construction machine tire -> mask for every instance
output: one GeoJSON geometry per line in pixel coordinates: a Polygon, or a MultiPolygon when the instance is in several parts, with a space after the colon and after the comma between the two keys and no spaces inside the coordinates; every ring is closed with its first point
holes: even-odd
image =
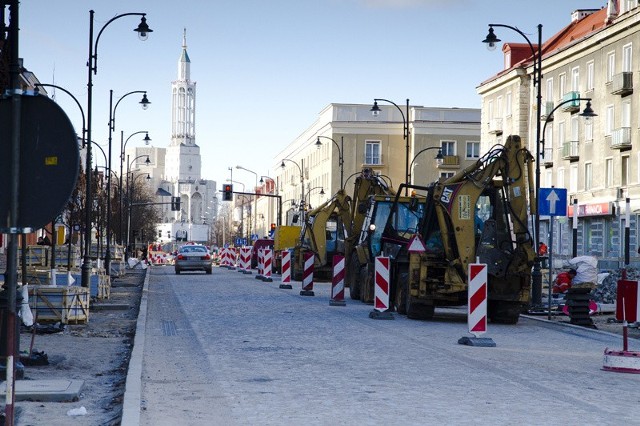
{"type": "Polygon", "coordinates": [[[351,256],[350,262],[347,266],[346,283],[350,290],[350,296],[352,300],[360,300],[361,292],[361,284],[360,279],[361,267],[358,258],[357,254],[353,253],[351,256]]]}
{"type": "Polygon", "coordinates": [[[522,310],[522,304],[517,302],[495,301],[489,301],[488,306],[488,318],[492,323],[496,323],[514,325],[519,321],[519,317],[522,310]]]}
{"type": "Polygon", "coordinates": [[[432,320],[435,312],[435,306],[418,303],[412,301],[412,297],[408,295],[407,298],[407,304],[406,311],[407,317],[411,319],[424,320],[432,320]]]}
{"type": "Polygon", "coordinates": [[[374,283],[374,278],[373,273],[375,272],[369,269],[373,269],[373,265],[368,264],[361,268],[360,280],[361,286],[361,300],[363,303],[372,304],[374,301],[375,292],[374,283]]]}
{"type": "Polygon", "coordinates": [[[409,293],[408,284],[408,272],[400,272],[397,283],[394,304],[395,309],[398,314],[403,315],[407,314],[408,291],[409,293]]]}

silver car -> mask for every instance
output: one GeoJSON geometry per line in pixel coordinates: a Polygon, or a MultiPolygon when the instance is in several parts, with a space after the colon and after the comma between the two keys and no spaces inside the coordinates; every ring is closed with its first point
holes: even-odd
{"type": "Polygon", "coordinates": [[[180,247],[174,259],[175,274],[179,274],[183,271],[193,271],[200,270],[205,271],[207,275],[212,273],[212,258],[206,246],[197,244],[187,244],[180,247]]]}

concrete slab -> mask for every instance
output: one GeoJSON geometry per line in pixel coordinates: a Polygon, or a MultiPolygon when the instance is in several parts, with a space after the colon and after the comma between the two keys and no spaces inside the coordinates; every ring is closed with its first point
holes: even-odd
{"type": "Polygon", "coordinates": [[[94,311],[98,311],[119,310],[127,310],[132,308],[132,305],[127,304],[105,303],[95,303],[91,305],[91,309],[94,311]]]}
{"type": "MultiPolygon", "coordinates": [[[[58,379],[54,380],[17,380],[15,386],[15,401],[65,402],[75,401],[79,400],[80,392],[84,385],[84,380],[79,380],[58,379]]],[[[6,388],[6,384],[4,381],[0,383],[0,388],[6,388]]]]}

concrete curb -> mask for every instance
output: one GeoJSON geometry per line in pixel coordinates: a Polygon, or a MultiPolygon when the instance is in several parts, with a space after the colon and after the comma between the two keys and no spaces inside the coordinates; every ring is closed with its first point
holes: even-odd
{"type": "Polygon", "coordinates": [[[150,268],[147,268],[142,293],[136,327],[136,331],[126,379],[121,425],[124,426],[138,426],[140,422],[142,371],[142,365],[145,342],[145,335],[147,312],[147,308],[148,288],[150,276],[150,268]]]}

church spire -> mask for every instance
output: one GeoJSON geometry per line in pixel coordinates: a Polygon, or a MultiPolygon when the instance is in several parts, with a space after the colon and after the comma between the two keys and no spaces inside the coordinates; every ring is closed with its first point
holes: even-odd
{"type": "Polygon", "coordinates": [[[178,80],[186,81],[190,81],[190,59],[187,52],[186,33],[186,28],[183,29],[183,34],[182,51],[178,66],[178,80]]]}

